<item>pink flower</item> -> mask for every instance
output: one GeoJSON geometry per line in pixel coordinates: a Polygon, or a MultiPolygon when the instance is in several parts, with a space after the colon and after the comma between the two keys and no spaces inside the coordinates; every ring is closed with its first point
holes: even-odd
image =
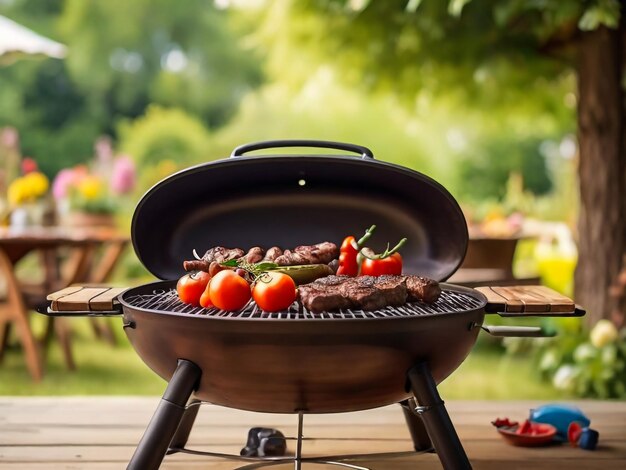
{"type": "Polygon", "coordinates": [[[111,191],[116,194],[120,195],[129,193],[134,189],[135,183],[135,166],[133,161],[127,156],[121,156],[116,158],[114,162],[111,178],[111,191]]]}
{"type": "Polygon", "coordinates": [[[63,199],[69,196],[69,190],[73,183],[75,179],[75,175],[73,169],[62,169],[56,176],[53,183],[52,191],[54,198],[58,200],[63,199]]]}

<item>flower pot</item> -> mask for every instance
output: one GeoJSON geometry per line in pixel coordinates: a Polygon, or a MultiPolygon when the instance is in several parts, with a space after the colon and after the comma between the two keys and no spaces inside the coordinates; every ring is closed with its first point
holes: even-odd
{"type": "Polygon", "coordinates": [[[112,228],[116,227],[115,215],[108,213],[99,213],[77,212],[70,212],[67,217],[67,225],[71,227],[107,227],[112,228]]]}
{"type": "Polygon", "coordinates": [[[17,228],[21,228],[37,226],[43,226],[45,221],[46,215],[49,209],[46,201],[42,200],[40,201],[32,202],[18,206],[12,212],[10,216],[10,225],[17,228]]]}

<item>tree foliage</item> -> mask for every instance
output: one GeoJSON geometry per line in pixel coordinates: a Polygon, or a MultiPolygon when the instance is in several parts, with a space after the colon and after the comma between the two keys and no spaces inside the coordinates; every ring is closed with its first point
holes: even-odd
{"type": "MultiPolygon", "coordinates": [[[[574,1],[497,1],[485,0],[445,2],[437,0],[410,1],[392,0],[283,0],[272,3],[262,14],[262,26],[254,35],[257,47],[266,52],[269,74],[273,79],[289,85],[296,96],[307,87],[316,70],[332,69],[346,87],[356,88],[368,96],[392,97],[406,106],[405,119],[418,122],[422,128],[432,117],[435,110],[448,116],[448,134],[460,133],[468,143],[451,156],[445,134],[437,146],[431,144],[431,158],[460,161],[460,173],[453,186],[462,198],[502,197],[508,174],[516,169],[522,172],[526,189],[542,195],[552,188],[549,172],[538,148],[546,140],[558,140],[575,130],[575,89],[574,54],[560,42],[576,33],[578,24],[591,6],[574,1]]],[[[433,140],[436,133],[419,137],[433,140]]],[[[446,120],[440,120],[440,127],[446,128],[446,120]]],[[[425,147],[420,141],[415,147],[425,147]]]]}
{"type": "Polygon", "coordinates": [[[13,125],[22,130],[22,146],[24,153],[40,159],[46,172],[51,174],[60,168],[83,160],[92,153],[92,143],[100,133],[115,134],[118,119],[140,117],[150,103],[183,108],[196,115],[208,126],[220,126],[233,115],[242,96],[262,81],[259,59],[241,46],[240,36],[231,25],[229,12],[217,10],[212,3],[201,0],[170,2],[165,0],[101,1],[66,0],[16,0],[0,3],[0,13],[68,45],[69,56],[62,61],[51,59],[20,62],[0,70],[0,126],[13,125]]]}

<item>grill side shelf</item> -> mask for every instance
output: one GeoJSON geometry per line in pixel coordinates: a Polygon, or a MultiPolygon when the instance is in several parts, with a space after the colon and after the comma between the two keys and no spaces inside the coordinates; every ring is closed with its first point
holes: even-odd
{"type": "Polygon", "coordinates": [[[585,310],[575,304],[573,300],[545,286],[512,286],[502,287],[491,286],[475,288],[486,297],[488,302],[485,308],[486,313],[496,313],[503,317],[519,317],[538,316],[561,317],[577,317],[585,315],[585,310]]]}
{"type": "Polygon", "coordinates": [[[127,288],[116,288],[105,286],[71,286],[46,296],[49,304],[45,309],[41,308],[38,312],[50,316],[107,316],[118,315],[122,313],[122,306],[118,300],[118,296],[127,290],[127,288]]]}

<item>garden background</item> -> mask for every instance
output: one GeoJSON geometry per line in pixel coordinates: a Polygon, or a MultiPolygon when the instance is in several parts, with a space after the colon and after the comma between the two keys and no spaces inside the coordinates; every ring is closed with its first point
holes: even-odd
{"type": "MultiPolygon", "coordinates": [[[[0,0],[0,14],[67,45],[67,58],[8,58],[0,68],[0,128],[5,128],[0,158],[31,157],[55,189],[60,171],[85,173],[91,178],[76,194],[73,202],[95,212],[114,212],[118,226],[127,230],[135,203],[150,186],[178,169],[229,155],[233,148],[245,142],[283,138],[305,138],[354,142],[371,148],[377,158],[416,169],[441,182],[461,203],[470,222],[497,237],[531,224],[559,229],[519,243],[514,267],[516,275],[538,274],[546,285],[573,296],[580,217],[580,66],[574,51],[584,35],[623,30],[619,2],[608,0],[592,2],[449,1],[410,1],[184,0],[85,1],[81,0],[0,0]],[[128,187],[117,195],[104,189],[110,184],[98,171],[98,165],[108,158],[127,164],[128,187]]],[[[523,398],[552,399],[577,396],[626,397],[626,345],[618,300],[603,292],[593,299],[591,321],[572,319],[540,321],[562,333],[555,339],[501,342],[482,337],[471,356],[441,388],[446,398],[523,398]]],[[[141,362],[120,333],[116,347],[95,340],[85,320],[74,321],[78,371],[68,373],[56,348],[51,351],[42,383],[31,382],[17,346],[11,348],[0,367],[0,394],[159,394],[164,386],[141,362]]],[[[116,284],[140,284],[152,279],[130,251],[115,272],[116,284]]],[[[19,201],[8,197],[0,208],[4,224],[19,201]]],[[[611,265],[615,275],[605,282],[620,292],[619,261],[611,265]]],[[[34,259],[21,268],[26,276],[36,269],[34,259]]],[[[620,261],[622,251],[612,253],[620,261]]]]}

